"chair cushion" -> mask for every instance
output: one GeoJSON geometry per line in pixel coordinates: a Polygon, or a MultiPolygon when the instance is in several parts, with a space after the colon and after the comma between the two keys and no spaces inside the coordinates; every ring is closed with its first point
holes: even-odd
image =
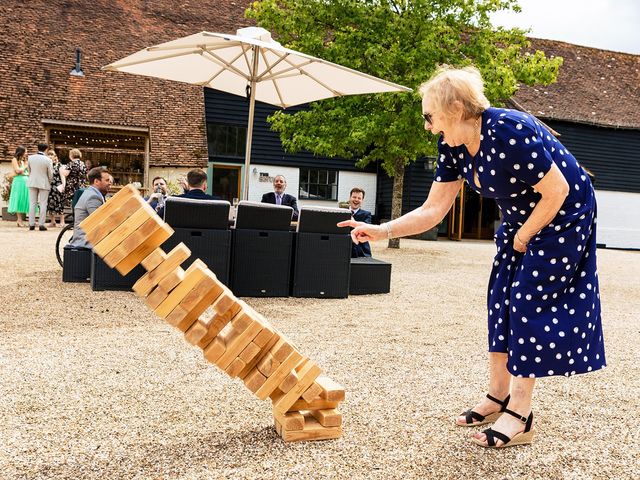
{"type": "Polygon", "coordinates": [[[288,206],[246,201],[240,201],[237,208],[235,226],[236,230],[242,229],[288,231],[289,230],[293,213],[293,209],[288,206]]]}
{"type": "Polygon", "coordinates": [[[178,228],[207,229],[214,229],[227,230],[229,227],[229,216],[230,204],[228,201],[216,200],[199,200],[176,197],[168,197],[165,202],[164,215],[164,219],[171,227],[178,228]]]}
{"type": "Polygon", "coordinates": [[[316,233],[339,234],[347,234],[351,231],[349,227],[337,227],[337,223],[343,221],[351,219],[351,213],[349,209],[321,207],[301,207],[298,222],[297,231],[301,233],[316,233]]]}

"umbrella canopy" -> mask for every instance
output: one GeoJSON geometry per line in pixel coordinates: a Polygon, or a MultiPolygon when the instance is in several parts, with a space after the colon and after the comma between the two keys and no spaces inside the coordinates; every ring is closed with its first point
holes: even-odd
{"type": "Polygon", "coordinates": [[[238,30],[236,35],[202,32],[147,48],[106,66],[104,70],[125,72],[205,86],[240,96],[249,94],[250,98],[245,165],[244,199],[248,198],[248,185],[254,110],[256,100],[284,108],[326,98],[349,95],[401,91],[407,92],[411,89],[327,61],[285,48],[273,39],[268,31],[258,27],[249,27],[238,30]]]}

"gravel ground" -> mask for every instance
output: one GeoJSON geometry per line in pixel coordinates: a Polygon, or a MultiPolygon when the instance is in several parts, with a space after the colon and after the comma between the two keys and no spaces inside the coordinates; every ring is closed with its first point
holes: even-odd
{"type": "Polygon", "coordinates": [[[453,426],[455,415],[476,403],[486,389],[485,289],[494,248],[490,242],[423,242],[403,239],[401,251],[388,251],[384,243],[373,244],[374,256],[393,263],[391,294],[337,299],[247,299],[348,392],[343,406],[344,436],[340,440],[286,444],[274,432],[269,404],[258,400],[237,380],[233,381],[204,360],[200,350],[188,345],[175,330],[154,316],[132,292],[92,292],[87,284],[64,284],[53,251],[57,231],[31,232],[0,221],[0,313],[0,478],[5,479],[126,479],[309,478],[392,479],[399,478],[543,479],[640,478],[640,367],[640,283],[640,253],[606,250],[598,251],[608,368],[585,376],[541,379],[534,395],[537,435],[533,445],[496,451],[483,450],[467,440],[470,430],[453,426]]]}

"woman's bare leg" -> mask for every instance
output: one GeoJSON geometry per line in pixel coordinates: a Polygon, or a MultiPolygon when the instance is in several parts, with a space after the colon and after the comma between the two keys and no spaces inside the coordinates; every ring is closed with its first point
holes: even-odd
{"type": "MultiPolygon", "coordinates": [[[[527,417],[531,411],[532,397],[535,382],[535,378],[527,378],[513,377],[511,387],[511,396],[508,408],[513,411],[525,417],[527,417]]],[[[508,414],[502,414],[491,428],[512,438],[517,433],[524,431],[525,424],[508,414]]],[[[474,437],[483,442],[486,442],[486,435],[482,433],[475,433],[474,437]]],[[[502,445],[501,441],[497,440],[497,445],[502,445]]]]}
{"type": "MultiPolygon", "coordinates": [[[[488,393],[498,399],[503,400],[509,394],[510,384],[512,377],[507,368],[507,353],[489,352],[489,366],[490,380],[488,393]]],[[[496,403],[484,397],[472,410],[485,416],[499,411],[501,407],[496,403]]],[[[466,420],[464,416],[457,417],[456,423],[461,424],[466,424],[466,420]]]]}

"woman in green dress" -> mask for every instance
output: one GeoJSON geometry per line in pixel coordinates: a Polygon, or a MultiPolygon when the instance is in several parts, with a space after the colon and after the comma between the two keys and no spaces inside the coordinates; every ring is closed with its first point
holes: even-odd
{"type": "Polygon", "coordinates": [[[8,207],[8,212],[17,215],[17,223],[18,227],[26,227],[22,216],[27,214],[29,210],[29,193],[27,183],[29,172],[27,162],[27,153],[26,148],[22,146],[18,146],[12,159],[12,165],[15,175],[12,181],[8,207]]]}

